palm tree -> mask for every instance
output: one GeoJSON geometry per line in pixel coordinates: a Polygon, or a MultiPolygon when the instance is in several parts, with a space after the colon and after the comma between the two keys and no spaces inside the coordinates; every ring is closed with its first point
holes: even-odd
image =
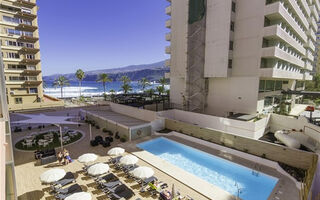
{"type": "Polygon", "coordinates": [[[61,99],[63,96],[63,87],[66,86],[70,85],[69,80],[64,76],[60,76],[54,80],[53,85],[55,88],[58,87],[62,88],[61,89],[61,99]]]}
{"type": "Polygon", "coordinates": [[[164,87],[167,82],[165,77],[163,77],[159,79],[159,81],[162,87],[164,88],[164,87]]]}
{"type": "Polygon", "coordinates": [[[97,81],[98,82],[102,82],[104,90],[104,97],[106,93],[106,83],[108,82],[112,82],[112,80],[113,79],[109,78],[108,74],[104,73],[100,74],[99,75],[97,81]]]}
{"type": "Polygon", "coordinates": [[[142,88],[143,93],[145,93],[145,88],[151,85],[150,84],[150,83],[148,79],[144,77],[145,78],[142,78],[139,82],[139,84],[142,88]]]}
{"type": "Polygon", "coordinates": [[[85,77],[85,72],[83,70],[79,69],[78,69],[75,74],[75,75],[79,82],[79,96],[81,96],[81,88],[82,82],[85,77]]]}
{"type": "Polygon", "coordinates": [[[120,80],[122,81],[122,83],[121,88],[123,92],[124,90],[124,94],[126,94],[130,91],[132,91],[132,88],[130,84],[131,82],[130,78],[127,76],[122,76],[120,80]]]}
{"type": "Polygon", "coordinates": [[[159,94],[160,95],[164,93],[165,91],[165,90],[164,86],[157,86],[157,88],[156,89],[159,94]]]}
{"type": "Polygon", "coordinates": [[[122,83],[123,81],[123,84],[130,84],[131,82],[130,78],[127,76],[122,76],[120,79],[122,83]]]}
{"type": "Polygon", "coordinates": [[[146,92],[151,98],[155,92],[154,89],[150,88],[151,89],[146,90],[146,92]]]}
{"type": "Polygon", "coordinates": [[[111,95],[111,101],[114,102],[115,92],[115,91],[116,90],[112,89],[109,91],[111,95]]]}
{"type": "Polygon", "coordinates": [[[123,84],[121,87],[124,92],[124,94],[128,94],[129,91],[132,91],[132,87],[128,84],[123,84]]]}

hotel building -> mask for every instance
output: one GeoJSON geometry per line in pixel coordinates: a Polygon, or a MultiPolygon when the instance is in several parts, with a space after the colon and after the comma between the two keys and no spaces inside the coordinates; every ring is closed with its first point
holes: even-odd
{"type": "MultiPolygon", "coordinates": [[[[14,170],[14,163],[12,147],[11,135],[9,119],[9,114],[8,110],[5,90],[4,69],[0,67],[0,199],[12,200],[16,199],[15,175],[14,170]]],[[[3,61],[0,56],[0,66],[3,66],[3,61]]]]}
{"type": "Polygon", "coordinates": [[[165,35],[170,44],[165,50],[170,56],[166,63],[170,68],[170,81],[171,85],[170,98],[173,108],[226,117],[238,113],[253,114],[270,112],[281,102],[286,102],[288,111],[301,101],[302,96],[296,95],[282,95],[281,90],[303,90],[305,82],[313,79],[310,73],[315,65],[316,35],[318,28],[320,5],[319,0],[261,0],[257,1],[247,0],[167,0],[171,3],[166,9],[166,13],[171,17],[166,22],[166,26],[171,31],[165,35]]]}
{"type": "Polygon", "coordinates": [[[43,94],[42,76],[41,71],[40,52],[37,13],[38,9],[35,0],[0,0],[0,34],[1,50],[4,63],[4,68],[6,88],[7,99],[9,110],[19,110],[32,109],[55,106],[63,106],[63,102],[43,94]]]}

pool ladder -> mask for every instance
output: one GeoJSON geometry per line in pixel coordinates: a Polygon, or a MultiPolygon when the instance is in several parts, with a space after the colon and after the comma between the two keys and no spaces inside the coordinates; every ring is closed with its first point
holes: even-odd
{"type": "Polygon", "coordinates": [[[236,200],[240,200],[240,195],[242,191],[241,190],[243,189],[240,188],[238,183],[236,182],[235,181],[235,185],[237,189],[237,195],[236,200]]]}
{"type": "Polygon", "coordinates": [[[252,170],[252,175],[257,176],[259,176],[259,174],[261,170],[261,166],[257,163],[255,163],[254,168],[252,170]]]}

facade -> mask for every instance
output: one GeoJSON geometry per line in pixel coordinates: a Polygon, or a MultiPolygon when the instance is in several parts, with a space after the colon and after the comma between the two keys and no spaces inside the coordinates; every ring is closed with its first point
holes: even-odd
{"type": "MultiPolygon", "coordinates": [[[[8,110],[5,90],[4,69],[3,67],[0,67],[0,199],[12,200],[16,199],[16,188],[15,184],[14,163],[11,136],[10,126],[9,119],[9,114],[8,110]]],[[[0,66],[3,66],[3,60],[1,55],[0,58],[0,66]]]]}
{"type": "Polygon", "coordinates": [[[238,113],[253,114],[269,112],[282,102],[286,103],[286,110],[288,111],[301,101],[302,96],[290,95],[282,95],[280,90],[303,90],[305,82],[312,80],[311,72],[315,63],[316,35],[318,28],[320,5],[319,0],[262,0],[258,1],[246,0],[188,0],[184,1],[176,0],[167,0],[171,3],[166,9],[166,13],[171,17],[166,22],[166,27],[171,30],[166,36],[166,40],[170,42],[170,46],[166,47],[166,53],[171,54],[165,65],[170,66],[170,100],[173,108],[226,117],[238,113]]]}
{"type": "Polygon", "coordinates": [[[316,52],[315,56],[317,61],[316,64],[315,73],[320,73],[320,47],[319,49],[320,41],[320,21],[318,21],[318,30],[316,34],[317,36],[316,51],[316,52]]]}
{"type": "Polygon", "coordinates": [[[37,14],[38,9],[35,0],[0,0],[0,31],[1,51],[3,56],[6,88],[7,99],[9,110],[14,110],[31,109],[54,106],[63,106],[63,102],[47,96],[43,94],[42,76],[41,71],[39,38],[37,14]]]}

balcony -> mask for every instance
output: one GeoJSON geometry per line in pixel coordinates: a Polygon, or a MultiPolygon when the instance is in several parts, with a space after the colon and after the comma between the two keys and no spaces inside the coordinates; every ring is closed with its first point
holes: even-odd
{"type": "Polygon", "coordinates": [[[165,24],[166,28],[171,28],[171,19],[167,19],[169,20],[166,20],[165,24]]]}
{"type": "Polygon", "coordinates": [[[307,40],[307,37],[303,30],[301,29],[297,23],[288,12],[281,2],[277,2],[270,4],[266,5],[264,12],[265,16],[266,16],[271,20],[285,20],[296,33],[297,34],[299,35],[304,42],[307,40]]]}
{"type": "Polygon", "coordinates": [[[31,59],[25,58],[23,59],[22,60],[20,63],[22,64],[29,65],[35,65],[39,63],[41,61],[38,59],[31,59]]]}
{"type": "Polygon", "coordinates": [[[41,70],[35,70],[29,69],[25,69],[22,73],[22,75],[31,76],[36,76],[40,74],[41,72],[41,70]]]}
{"type": "Polygon", "coordinates": [[[304,62],[300,59],[290,54],[285,51],[282,50],[278,47],[265,47],[267,48],[262,48],[262,56],[260,57],[267,58],[277,58],[286,61],[290,63],[298,66],[302,68],[304,67],[304,62]]]}
{"type": "Polygon", "coordinates": [[[315,5],[311,5],[313,6],[310,6],[311,14],[314,16],[316,21],[319,21],[319,16],[317,11],[315,5]]]}
{"type": "Polygon", "coordinates": [[[37,30],[38,27],[36,26],[25,24],[21,24],[23,23],[19,24],[16,28],[20,30],[28,31],[32,32],[36,30],[37,30]]]}
{"type": "Polygon", "coordinates": [[[307,34],[313,41],[314,42],[316,42],[316,36],[315,32],[311,29],[310,29],[306,32],[307,34]]]}
{"type": "Polygon", "coordinates": [[[260,77],[263,78],[274,78],[287,79],[302,80],[303,78],[303,74],[296,72],[284,70],[273,68],[264,68],[260,69],[260,77]]]}
{"type": "Polygon", "coordinates": [[[24,86],[39,85],[43,82],[39,80],[38,81],[37,77],[26,77],[26,79],[23,84],[24,86]]]}
{"type": "Polygon", "coordinates": [[[309,81],[313,80],[313,76],[311,75],[309,74],[311,73],[305,72],[303,76],[303,79],[307,81],[309,81]]]}
{"type": "Polygon", "coordinates": [[[28,19],[31,20],[35,19],[35,18],[38,16],[33,14],[20,11],[19,11],[15,13],[15,17],[28,19]]]}
{"type": "Polygon", "coordinates": [[[307,19],[306,18],[302,12],[299,6],[296,1],[297,0],[289,0],[289,2],[293,8],[295,12],[299,19],[300,18],[302,22],[302,23],[307,30],[309,28],[307,19]]]}
{"type": "Polygon", "coordinates": [[[36,6],[36,3],[33,2],[28,0],[16,0],[14,3],[15,5],[29,8],[32,8],[36,6]]]}
{"type": "Polygon", "coordinates": [[[168,67],[171,65],[171,61],[172,60],[168,59],[166,60],[165,61],[165,66],[168,67]]]}
{"type": "Polygon", "coordinates": [[[264,27],[264,38],[269,39],[280,39],[284,41],[288,44],[292,46],[294,48],[299,52],[304,55],[305,53],[305,48],[299,43],[291,36],[284,30],[278,25],[271,25],[273,26],[264,27]]]}
{"type": "Polygon", "coordinates": [[[307,14],[309,17],[311,13],[309,6],[307,2],[307,0],[301,0],[301,3],[303,8],[307,14]]]}
{"type": "Polygon", "coordinates": [[[308,61],[314,62],[314,57],[311,52],[312,51],[307,51],[305,56],[304,57],[304,58],[310,60],[308,61]]]}
{"type": "Polygon", "coordinates": [[[315,46],[313,42],[309,39],[307,42],[308,43],[305,43],[304,47],[309,48],[313,51],[315,51],[315,46]]]}
{"type": "Polygon", "coordinates": [[[167,15],[171,16],[171,6],[167,6],[169,7],[166,7],[165,11],[167,15]]]}
{"type": "Polygon", "coordinates": [[[306,61],[305,64],[304,70],[305,69],[311,71],[313,70],[313,65],[312,67],[311,63],[306,61]]]}
{"type": "Polygon", "coordinates": [[[166,46],[165,51],[166,54],[171,54],[171,47],[170,46],[166,46]]]}
{"type": "Polygon", "coordinates": [[[33,36],[23,35],[19,37],[18,40],[20,41],[29,42],[33,43],[39,40],[39,38],[33,36]]]}
{"type": "Polygon", "coordinates": [[[3,0],[0,4],[0,8],[1,10],[11,14],[14,14],[16,12],[21,11],[21,7],[12,5],[13,4],[8,4],[4,1],[3,0]]]}
{"type": "Polygon", "coordinates": [[[314,1],[318,12],[320,12],[320,4],[319,0],[312,0],[314,1]]]}
{"type": "Polygon", "coordinates": [[[21,47],[19,51],[19,53],[24,54],[29,53],[34,54],[39,52],[40,50],[37,48],[22,47],[21,47]]]}
{"type": "Polygon", "coordinates": [[[311,26],[311,29],[312,27],[314,31],[317,31],[318,30],[318,26],[316,21],[315,21],[314,17],[310,17],[309,20],[308,20],[311,26]]]}
{"type": "Polygon", "coordinates": [[[166,41],[171,41],[171,33],[167,33],[165,37],[166,39],[166,41]]]}

